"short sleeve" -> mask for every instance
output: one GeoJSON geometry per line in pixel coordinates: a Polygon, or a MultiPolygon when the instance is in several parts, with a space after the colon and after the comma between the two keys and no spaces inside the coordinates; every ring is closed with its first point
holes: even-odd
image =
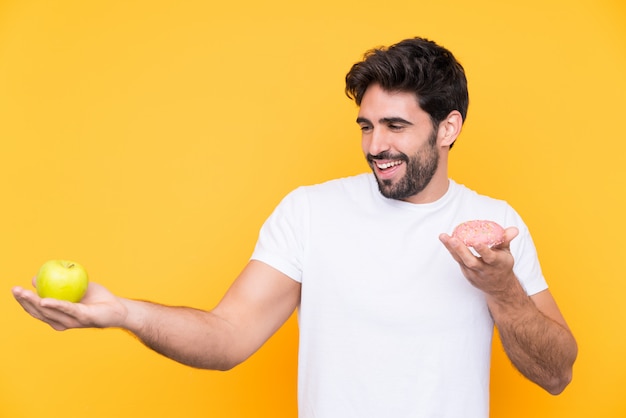
{"type": "Polygon", "coordinates": [[[306,245],[309,208],[305,188],[301,187],[288,194],[278,205],[264,223],[260,231],[256,245],[251,258],[265,263],[280,271],[296,281],[301,282],[304,252],[306,245]]]}
{"type": "Polygon", "coordinates": [[[532,295],[549,288],[543,275],[534,243],[527,227],[518,214],[511,208],[513,219],[511,223],[507,223],[507,225],[515,225],[519,230],[519,235],[511,241],[511,251],[514,257],[515,262],[514,267],[514,272],[528,295],[532,295]]]}

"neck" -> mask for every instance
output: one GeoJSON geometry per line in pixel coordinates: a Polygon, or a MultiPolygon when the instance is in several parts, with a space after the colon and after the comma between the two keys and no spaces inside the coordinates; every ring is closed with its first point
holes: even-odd
{"type": "Polygon", "coordinates": [[[446,172],[442,173],[446,175],[435,175],[426,188],[417,194],[410,197],[404,200],[410,203],[417,204],[423,204],[435,202],[445,195],[449,187],[449,180],[446,172]]]}

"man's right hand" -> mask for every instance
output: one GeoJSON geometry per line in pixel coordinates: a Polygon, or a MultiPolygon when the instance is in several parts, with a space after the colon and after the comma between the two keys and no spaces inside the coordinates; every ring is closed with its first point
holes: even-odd
{"type": "Polygon", "coordinates": [[[72,328],[94,328],[117,327],[123,324],[127,314],[127,310],[122,300],[97,283],[90,282],[86,294],[78,304],[50,298],[40,298],[35,292],[17,286],[12,289],[12,293],[20,305],[33,317],[46,323],[56,330],[60,331],[72,328]]]}

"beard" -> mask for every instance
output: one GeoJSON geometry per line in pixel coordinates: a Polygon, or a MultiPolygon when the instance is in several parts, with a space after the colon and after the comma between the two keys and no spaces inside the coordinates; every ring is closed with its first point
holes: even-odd
{"type": "Polygon", "coordinates": [[[426,144],[410,157],[403,153],[395,154],[386,151],[374,156],[367,154],[367,160],[374,173],[381,193],[384,197],[397,200],[406,200],[411,197],[416,195],[425,189],[432,179],[438,167],[439,157],[439,153],[436,145],[437,133],[434,129],[426,144]],[[406,166],[405,175],[398,180],[380,179],[376,175],[376,171],[374,167],[375,161],[380,159],[399,160],[403,161],[406,166]]]}

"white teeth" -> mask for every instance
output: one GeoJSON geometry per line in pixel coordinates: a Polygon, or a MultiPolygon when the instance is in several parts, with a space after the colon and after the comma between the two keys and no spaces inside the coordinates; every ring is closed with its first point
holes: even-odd
{"type": "Polygon", "coordinates": [[[394,162],[383,163],[385,164],[378,163],[376,164],[379,169],[386,169],[391,167],[396,166],[402,163],[402,161],[392,161],[394,162]]]}

